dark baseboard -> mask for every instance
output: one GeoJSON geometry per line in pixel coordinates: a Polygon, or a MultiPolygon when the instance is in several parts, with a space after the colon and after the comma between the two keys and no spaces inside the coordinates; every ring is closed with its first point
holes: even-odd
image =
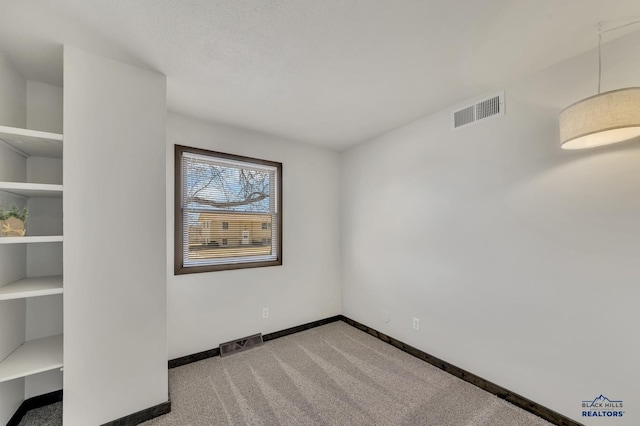
{"type": "Polygon", "coordinates": [[[215,357],[220,355],[220,349],[218,348],[208,350],[204,351],[174,359],[168,361],[168,368],[170,369],[174,368],[195,362],[203,360],[208,358],[215,357]]]}
{"type": "Polygon", "coordinates": [[[275,332],[263,335],[263,341],[267,341],[275,339],[296,333],[314,328],[320,326],[335,322],[342,320],[342,315],[337,315],[335,316],[315,321],[298,326],[275,332]]]}
{"type": "MultiPolygon", "coordinates": [[[[282,337],[334,322],[344,319],[340,314],[332,317],[327,318],[279,331],[263,335],[263,341],[267,341],[282,337]]],[[[168,368],[170,369],[220,355],[220,351],[219,348],[212,349],[185,356],[168,361],[168,368]]]]}
{"type": "Polygon", "coordinates": [[[27,412],[33,409],[39,408],[58,402],[62,401],[63,395],[62,389],[30,398],[24,401],[9,421],[6,426],[17,426],[27,412]]]}
{"type": "MultiPolygon", "coordinates": [[[[30,398],[24,401],[9,421],[6,426],[18,426],[23,417],[28,411],[46,406],[63,400],[63,390],[56,391],[30,398]]],[[[168,401],[121,418],[104,424],[103,426],[134,426],[146,421],[167,413],[171,412],[171,401],[169,397],[168,401]]]]}
{"type": "Polygon", "coordinates": [[[396,339],[342,315],[340,315],[342,321],[383,341],[399,349],[451,374],[519,407],[558,426],[583,426],[583,425],[555,411],[534,402],[526,398],[478,376],[402,342],[396,339]]]}
{"type": "Polygon", "coordinates": [[[169,413],[171,410],[171,399],[162,403],[137,412],[103,424],[102,426],[134,426],[162,415],[169,413]]]}

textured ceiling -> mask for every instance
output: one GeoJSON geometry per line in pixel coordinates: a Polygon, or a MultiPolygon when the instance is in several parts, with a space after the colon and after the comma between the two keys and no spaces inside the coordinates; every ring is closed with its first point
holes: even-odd
{"type": "Polygon", "coordinates": [[[595,47],[597,22],[624,23],[640,16],[640,0],[296,0],[189,0],[0,0],[0,49],[28,79],[61,85],[60,44],[64,43],[167,74],[169,110],[286,137],[296,141],[341,149],[385,132],[420,117],[501,87],[505,83],[595,47]]]}

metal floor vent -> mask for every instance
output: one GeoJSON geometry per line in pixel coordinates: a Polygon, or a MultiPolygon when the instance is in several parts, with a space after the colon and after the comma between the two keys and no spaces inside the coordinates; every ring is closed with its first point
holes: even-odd
{"type": "Polygon", "coordinates": [[[262,333],[259,333],[254,335],[220,344],[220,356],[222,357],[247,350],[256,347],[261,346],[263,343],[262,333]]]}
{"type": "Polygon", "coordinates": [[[496,115],[504,115],[504,92],[499,93],[491,96],[474,103],[470,105],[466,105],[453,111],[452,118],[452,130],[469,125],[496,115]]]}

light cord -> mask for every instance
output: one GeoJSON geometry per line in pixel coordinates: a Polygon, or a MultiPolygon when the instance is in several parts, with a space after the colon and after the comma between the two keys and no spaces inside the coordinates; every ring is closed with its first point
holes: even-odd
{"type": "Polygon", "coordinates": [[[602,22],[599,23],[600,33],[605,33],[619,29],[629,26],[634,25],[640,23],[640,20],[638,20],[619,26],[615,27],[602,31],[602,22]]]}
{"type": "Polygon", "coordinates": [[[599,25],[599,32],[598,53],[598,89],[597,93],[600,94],[601,92],[601,86],[602,64],[601,55],[602,33],[602,22],[600,22],[599,25]]]}
{"type": "Polygon", "coordinates": [[[602,38],[602,34],[606,33],[633,25],[640,23],[640,19],[632,22],[605,30],[603,31],[602,26],[603,28],[603,23],[599,21],[598,28],[599,33],[598,40],[598,94],[602,93],[601,92],[601,85],[602,65],[601,52],[602,38]]]}

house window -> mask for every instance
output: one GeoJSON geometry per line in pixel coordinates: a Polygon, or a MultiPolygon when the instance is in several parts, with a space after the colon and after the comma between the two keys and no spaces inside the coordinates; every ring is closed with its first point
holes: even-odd
{"type": "Polygon", "coordinates": [[[180,274],[278,265],[282,265],[282,167],[281,163],[175,145],[175,273],[180,274]],[[198,223],[212,223],[203,235],[198,223]],[[263,231],[257,235],[258,229],[270,231],[266,237],[263,231]]]}

